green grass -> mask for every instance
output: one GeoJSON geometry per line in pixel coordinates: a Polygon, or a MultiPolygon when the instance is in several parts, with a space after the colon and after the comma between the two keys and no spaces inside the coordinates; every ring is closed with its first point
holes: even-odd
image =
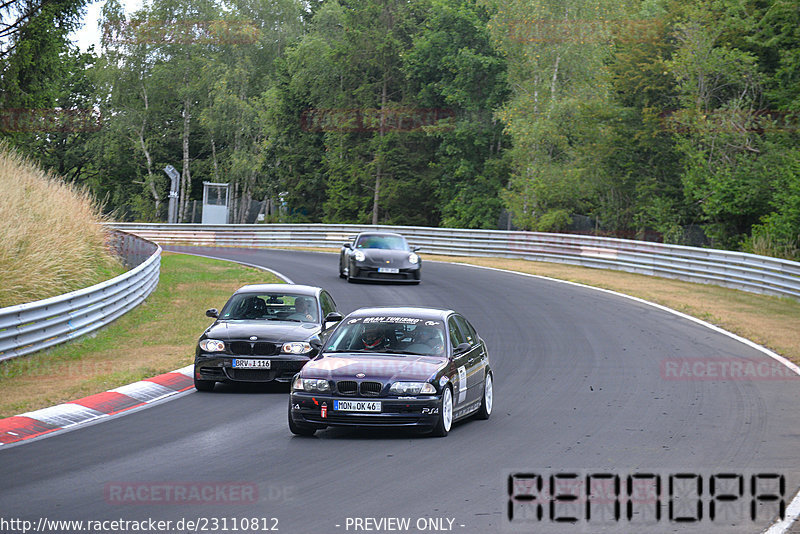
{"type": "Polygon", "coordinates": [[[213,320],[205,316],[205,310],[212,307],[221,308],[233,291],[248,283],[281,282],[270,273],[228,262],[179,254],[163,253],[159,285],[145,302],[107,327],[87,337],[38,353],[0,363],[0,389],[3,393],[0,402],[0,417],[5,417],[93,394],[192,364],[197,338],[213,320]]]}

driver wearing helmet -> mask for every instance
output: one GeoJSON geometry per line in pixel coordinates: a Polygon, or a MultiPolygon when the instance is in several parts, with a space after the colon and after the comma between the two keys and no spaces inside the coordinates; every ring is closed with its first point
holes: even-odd
{"type": "Polygon", "coordinates": [[[390,343],[386,335],[384,326],[379,323],[367,323],[363,325],[363,330],[361,336],[361,340],[362,348],[375,351],[388,348],[390,343]]]}

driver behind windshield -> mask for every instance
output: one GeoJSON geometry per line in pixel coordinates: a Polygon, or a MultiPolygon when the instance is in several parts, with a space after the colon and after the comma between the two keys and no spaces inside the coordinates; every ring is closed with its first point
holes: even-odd
{"type": "Polygon", "coordinates": [[[295,312],[287,317],[291,320],[308,321],[314,321],[316,316],[314,302],[314,298],[299,296],[296,299],[294,304],[295,308],[295,312]]]}
{"type": "Polygon", "coordinates": [[[422,352],[428,354],[441,354],[444,349],[444,342],[441,330],[433,326],[422,325],[415,328],[413,332],[413,340],[409,350],[422,352]]]}
{"type": "Polygon", "coordinates": [[[384,325],[377,323],[367,323],[363,325],[363,330],[360,338],[361,344],[361,348],[373,351],[379,351],[390,347],[390,341],[386,334],[384,325]]]}
{"type": "Polygon", "coordinates": [[[241,319],[256,319],[265,318],[267,311],[267,306],[263,299],[256,296],[253,296],[246,300],[244,304],[244,308],[241,319]]]}

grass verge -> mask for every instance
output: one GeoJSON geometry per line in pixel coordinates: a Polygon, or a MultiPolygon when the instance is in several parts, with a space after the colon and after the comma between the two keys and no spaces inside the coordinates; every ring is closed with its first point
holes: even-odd
{"type": "Polygon", "coordinates": [[[117,387],[192,364],[196,340],[212,320],[205,316],[205,310],[212,307],[221,308],[232,292],[247,283],[281,282],[270,273],[224,261],[164,252],[162,258],[160,280],[157,288],[144,303],[94,335],[38,353],[0,363],[0,418],[6,417],[72,400],[117,387]]]}

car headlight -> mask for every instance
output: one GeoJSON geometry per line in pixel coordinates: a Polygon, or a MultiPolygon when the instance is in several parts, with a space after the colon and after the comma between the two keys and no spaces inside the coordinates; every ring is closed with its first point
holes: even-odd
{"type": "Polygon", "coordinates": [[[408,259],[408,261],[412,264],[417,264],[419,261],[419,257],[418,255],[414,253],[410,253],[408,259]]]}
{"type": "Polygon", "coordinates": [[[201,349],[207,352],[221,352],[225,351],[225,343],[220,340],[209,339],[205,339],[201,341],[200,340],[199,345],[201,349]]]}
{"type": "Polygon", "coordinates": [[[298,377],[294,382],[292,388],[297,391],[317,392],[324,393],[330,391],[330,385],[328,381],[324,379],[311,379],[298,377]]]}
{"type": "Polygon", "coordinates": [[[356,250],[353,256],[356,261],[360,262],[365,261],[365,254],[362,252],[364,251],[356,250]]]}
{"type": "Polygon", "coordinates": [[[283,344],[282,348],[282,352],[286,353],[295,354],[304,354],[312,351],[312,346],[307,342],[289,342],[283,344]]]}
{"type": "Polygon", "coordinates": [[[402,395],[434,394],[437,392],[433,384],[426,382],[394,382],[391,386],[389,392],[393,394],[402,395]]]}

